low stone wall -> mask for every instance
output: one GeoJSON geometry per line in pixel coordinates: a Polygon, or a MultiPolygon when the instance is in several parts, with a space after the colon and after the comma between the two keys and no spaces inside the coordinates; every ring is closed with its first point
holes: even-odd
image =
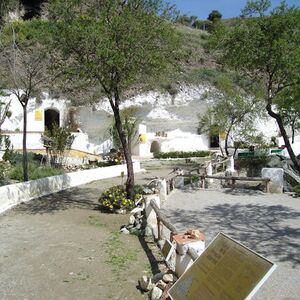
{"type": "MultiPolygon", "coordinates": [[[[23,183],[8,185],[0,187],[0,214],[12,207],[22,202],[24,202],[43,196],[63,190],[98,180],[120,176],[122,172],[127,173],[126,164],[113,166],[68,173],[61,175],[48,177],[23,183]]],[[[136,173],[141,171],[139,162],[134,162],[134,172],[136,173]]]]}

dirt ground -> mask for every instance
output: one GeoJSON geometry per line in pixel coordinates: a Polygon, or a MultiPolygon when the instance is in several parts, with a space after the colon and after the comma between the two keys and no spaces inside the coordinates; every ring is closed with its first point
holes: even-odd
{"type": "MultiPolygon", "coordinates": [[[[111,186],[121,183],[121,178],[114,178],[95,182],[55,194],[40,198],[20,205],[0,216],[0,299],[146,299],[148,295],[143,295],[138,289],[138,279],[143,275],[156,274],[162,266],[156,245],[150,241],[146,242],[141,238],[130,235],[122,235],[118,233],[120,226],[128,223],[128,215],[101,214],[98,208],[97,201],[102,191],[111,186]]],[[[146,162],[141,166],[147,168],[147,173],[137,174],[136,183],[147,183],[156,176],[166,176],[180,163],[175,161],[164,163],[146,162]]]]}

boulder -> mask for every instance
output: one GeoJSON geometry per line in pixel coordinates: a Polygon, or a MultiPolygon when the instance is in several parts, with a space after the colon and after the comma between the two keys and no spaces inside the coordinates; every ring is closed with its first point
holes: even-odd
{"type": "Polygon", "coordinates": [[[152,290],[151,295],[151,300],[159,300],[163,293],[163,292],[160,288],[156,287],[155,286],[152,290]]]}

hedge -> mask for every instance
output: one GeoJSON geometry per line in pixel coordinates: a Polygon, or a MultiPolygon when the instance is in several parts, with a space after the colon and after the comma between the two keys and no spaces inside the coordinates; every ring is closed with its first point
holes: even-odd
{"type": "Polygon", "coordinates": [[[166,153],[160,152],[154,153],[154,158],[160,159],[177,158],[183,158],[200,157],[206,157],[210,155],[210,152],[208,151],[199,151],[187,152],[179,151],[175,151],[173,152],[164,152],[166,153]]]}

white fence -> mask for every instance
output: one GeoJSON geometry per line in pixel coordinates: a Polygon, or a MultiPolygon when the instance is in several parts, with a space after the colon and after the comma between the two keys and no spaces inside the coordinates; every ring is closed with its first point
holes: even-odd
{"type": "MultiPolygon", "coordinates": [[[[75,172],[30,181],[23,183],[8,185],[0,187],[0,214],[12,207],[23,202],[29,201],[36,198],[50,194],[73,187],[88,183],[97,180],[120,176],[122,172],[127,173],[127,169],[125,164],[113,166],[93,169],[75,172]]],[[[137,173],[141,171],[140,164],[139,162],[134,162],[133,166],[134,168],[134,172],[137,173]]]]}

